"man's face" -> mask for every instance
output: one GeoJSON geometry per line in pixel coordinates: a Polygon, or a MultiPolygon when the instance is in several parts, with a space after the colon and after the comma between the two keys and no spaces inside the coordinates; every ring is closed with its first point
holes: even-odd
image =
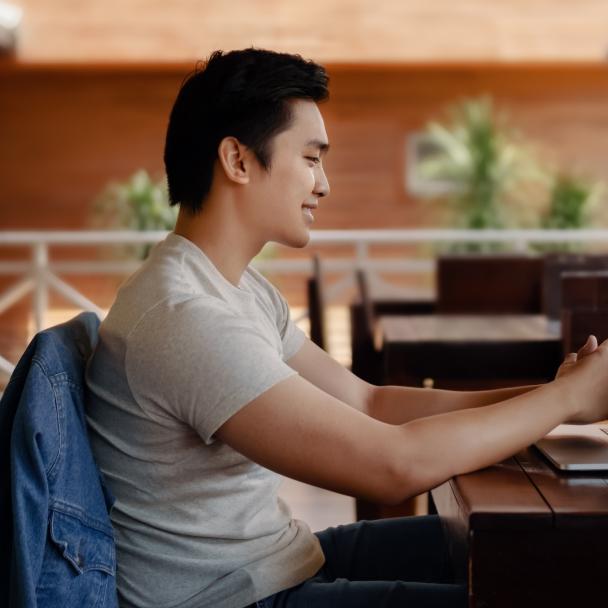
{"type": "Polygon", "coordinates": [[[328,140],[322,117],[315,102],[301,100],[290,101],[292,108],[292,121],[290,127],[276,136],[271,143],[271,166],[268,173],[260,166],[256,167],[252,194],[257,208],[253,210],[251,220],[266,241],[274,241],[292,247],[303,247],[309,241],[309,230],[313,222],[319,198],[329,194],[329,186],[323,169],[322,158],[328,147],[328,140]]]}

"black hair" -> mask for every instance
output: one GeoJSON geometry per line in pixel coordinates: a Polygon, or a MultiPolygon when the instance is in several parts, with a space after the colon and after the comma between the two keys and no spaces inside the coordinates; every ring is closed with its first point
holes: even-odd
{"type": "Polygon", "coordinates": [[[170,115],[165,145],[164,156],[171,205],[179,204],[194,212],[199,211],[211,187],[214,164],[217,158],[219,144],[224,137],[233,136],[253,151],[257,160],[265,170],[270,170],[272,138],[289,127],[292,119],[290,100],[302,99],[320,102],[328,99],[328,77],[323,67],[298,55],[249,48],[230,52],[215,51],[203,65],[187,76],[178,94],[170,115]]]}

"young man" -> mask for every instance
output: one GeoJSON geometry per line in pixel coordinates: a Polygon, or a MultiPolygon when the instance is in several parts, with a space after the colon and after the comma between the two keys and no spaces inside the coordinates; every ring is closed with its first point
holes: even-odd
{"type": "Polygon", "coordinates": [[[249,49],[225,54],[218,52],[183,84],[170,117],[165,154],[171,201],[181,206],[175,231],[156,247],[142,268],[123,286],[101,328],[99,343],[88,367],[88,419],[95,456],[117,500],[112,515],[118,545],[118,587],[122,606],[239,608],[250,605],[278,606],[466,606],[466,588],[451,581],[441,528],[435,516],[354,524],[313,534],[303,522],[294,520],[276,492],[282,475],[336,491],[389,504],[426,491],[453,476],[495,463],[526,447],[562,422],[589,422],[608,417],[608,345],[589,342],[578,360],[572,355],[554,382],[538,387],[476,392],[459,392],[371,386],[351,374],[303,336],[290,320],[287,304],[274,287],[248,265],[268,240],[299,248],[306,245],[317,208],[330,191],[322,163],[330,144],[317,103],[327,98],[327,77],[322,67],[296,56],[249,49]]]}

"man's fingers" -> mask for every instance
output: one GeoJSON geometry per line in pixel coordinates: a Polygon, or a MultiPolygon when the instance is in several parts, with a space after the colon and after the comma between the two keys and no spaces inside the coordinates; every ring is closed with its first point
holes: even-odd
{"type": "Polygon", "coordinates": [[[564,359],[564,363],[568,364],[575,363],[576,363],[578,357],[577,353],[573,352],[567,354],[564,359]]]}
{"type": "Polygon", "coordinates": [[[590,354],[594,352],[598,347],[598,342],[596,336],[590,334],[585,344],[579,349],[578,353],[578,357],[581,358],[590,354]]]}

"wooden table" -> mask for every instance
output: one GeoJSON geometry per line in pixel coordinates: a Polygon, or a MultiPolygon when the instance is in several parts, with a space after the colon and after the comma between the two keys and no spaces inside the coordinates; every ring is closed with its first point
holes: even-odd
{"type": "Polygon", "coordinates": [[[469,582],[470,607],[478,608],[600,607],[608,605],[606,586],[608,579],[608,476],[556,472],[535,449],[531,447],[507,461],[471,474],[457,476],[432,491],[433,498],[447,535],[452,561],[458,580],[469,582]]]}
{"type": "Polygon", "coordinates": [[[562,358],[560,332],[543,315],[453,315],[435,314],[431,315],[381,316],[375,328],[375,347],[383,352],[383,375],[385,384],[420,386],[425,378],[433,378],[437,388],[486,388],[552,379],[562,358]]]}
{"type": "MultiPolygon", "coordinates": [[[[469,390],[541,383],[552,379],[561,361],[561,342],[559,330],[542,315],[430,315],[380,316],[376,326],[376,348],[382,352],[382,384],[422,386],[426,378],[433,378],[435,388],[469,390]]],[[[396,507],[385,507],[357,499],[357,514],[359,518],[374,518],[413,514],[417,511],[415,499],[411,499],[396,507]]]]}

